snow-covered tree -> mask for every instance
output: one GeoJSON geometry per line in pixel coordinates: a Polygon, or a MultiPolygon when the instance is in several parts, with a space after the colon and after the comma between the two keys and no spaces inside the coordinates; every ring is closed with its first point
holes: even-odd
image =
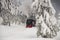
{"type": "Polygon", "coordinates": [[[27,19],[26,15],[22,14],[24,12],[20,12],[22,11],[22,8],[20,7],[22,7],[19,0],[0,0],[0,8],[1,12],[0,13],[0,18],[1,16],[3,20],[2,24],[5,25],[9,25],[13,23],[18,24],[22,23],[23,21],[23,23],[26,22],[26,17],[27,19]]]}
{"type": "Polygon", "coordinates": [[[32,13],[34,13],[36,18],[36,25],[38,30],[37,33],[37,37],[42,36],[40,37],[52,38],[56,36],[58,31],[59,31],[59,26],[57,21],[55,17],[55,14],[56,12],[51,3],[51,0],[35,0],[32,4],[31,9],[32,7],[32,13]]]}
{"type": "Polygon", "coordinates": [[[7,24],[5,25],[9,24],[10,26],[10,17],[11,15],[10,10],[11,12],[10,5],[10,0],[1,0],[0,2],[1,6],[0,10],[1,8],[0,16],[3,20],[2,24],[7,24]]]}

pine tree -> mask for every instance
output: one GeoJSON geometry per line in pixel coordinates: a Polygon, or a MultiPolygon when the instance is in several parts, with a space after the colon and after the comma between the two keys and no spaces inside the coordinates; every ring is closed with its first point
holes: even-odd
{"type": "Polygon", "coordinates": [[[0,3],[2,7],[0,9],[1,9],[0,18],[1,16],[3,20],[2,24],[7,25],[7,23],[10,27],[10,20],[12,13],[11,15],[11,11],[9,7],[10,3],[10,0],[1,0],[1,3],[0,3]]]}
{"type": "Polygon", "coordinates": [[[56,12],[51,3],[51,0],[35,0],[32,5],[32,7],[31,7],[33,11],[31,12],[34,13],[37,21],[36,20],[36,25],[38,30],[37,33],[37,37],[41,36],[42,37],[48,38],[52,38],[56,36],[58,31],[59,31],[59,26],[57,21],[55,17],[55,14],[56,12]]]}

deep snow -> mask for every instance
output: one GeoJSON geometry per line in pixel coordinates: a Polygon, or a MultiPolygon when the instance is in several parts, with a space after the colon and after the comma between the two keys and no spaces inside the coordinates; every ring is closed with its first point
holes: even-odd
{"type": "Polygon", "coordinates": [[[47,38],[37,38],[36,34],[37,30],[36,27],[30,28],[25,28],[25,25],[18,25],[6,26],[0,25],[0,40],[53,40],[57,40],[57,38],[59,38],[58,36],[56,39],[54,38],[53,39],[47,38]]]}

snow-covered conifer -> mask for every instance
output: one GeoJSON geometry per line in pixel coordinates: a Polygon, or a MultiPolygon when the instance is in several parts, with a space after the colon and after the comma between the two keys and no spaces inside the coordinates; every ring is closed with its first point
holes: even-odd
{"type": "Polygon", "coordinates": [[[48,38],[52,38],[56,36],[58,31],[59,31],[59,26],[57,22],[57,18],[56,20],[55,15],[56,12],[52,5],[51,0],[35,0],[32,4],[31,8],[32,8],[33,11],[31,12],[35,14],[36,20],[36,25],[38,30],[37,33],[38,38],[39,36],[48,38]]]}

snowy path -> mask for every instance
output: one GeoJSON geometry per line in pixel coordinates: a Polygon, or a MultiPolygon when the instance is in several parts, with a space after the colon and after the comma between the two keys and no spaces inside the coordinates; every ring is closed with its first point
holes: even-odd
{"type": "MultiPolygon", "coordinates": [[[[45,38],[37,38],[36,33],[36,31],[37,29],[33,27],[34,28],[26,28],[21,25],[19,26],[9,26],[11,27],[5,26],[0,26],[0,40],[48,40],[48,39],[49,38],[43,39],[45,38]]],[[[49,40],[53,40],[54,39],[49,39],[49,40]]]]}

